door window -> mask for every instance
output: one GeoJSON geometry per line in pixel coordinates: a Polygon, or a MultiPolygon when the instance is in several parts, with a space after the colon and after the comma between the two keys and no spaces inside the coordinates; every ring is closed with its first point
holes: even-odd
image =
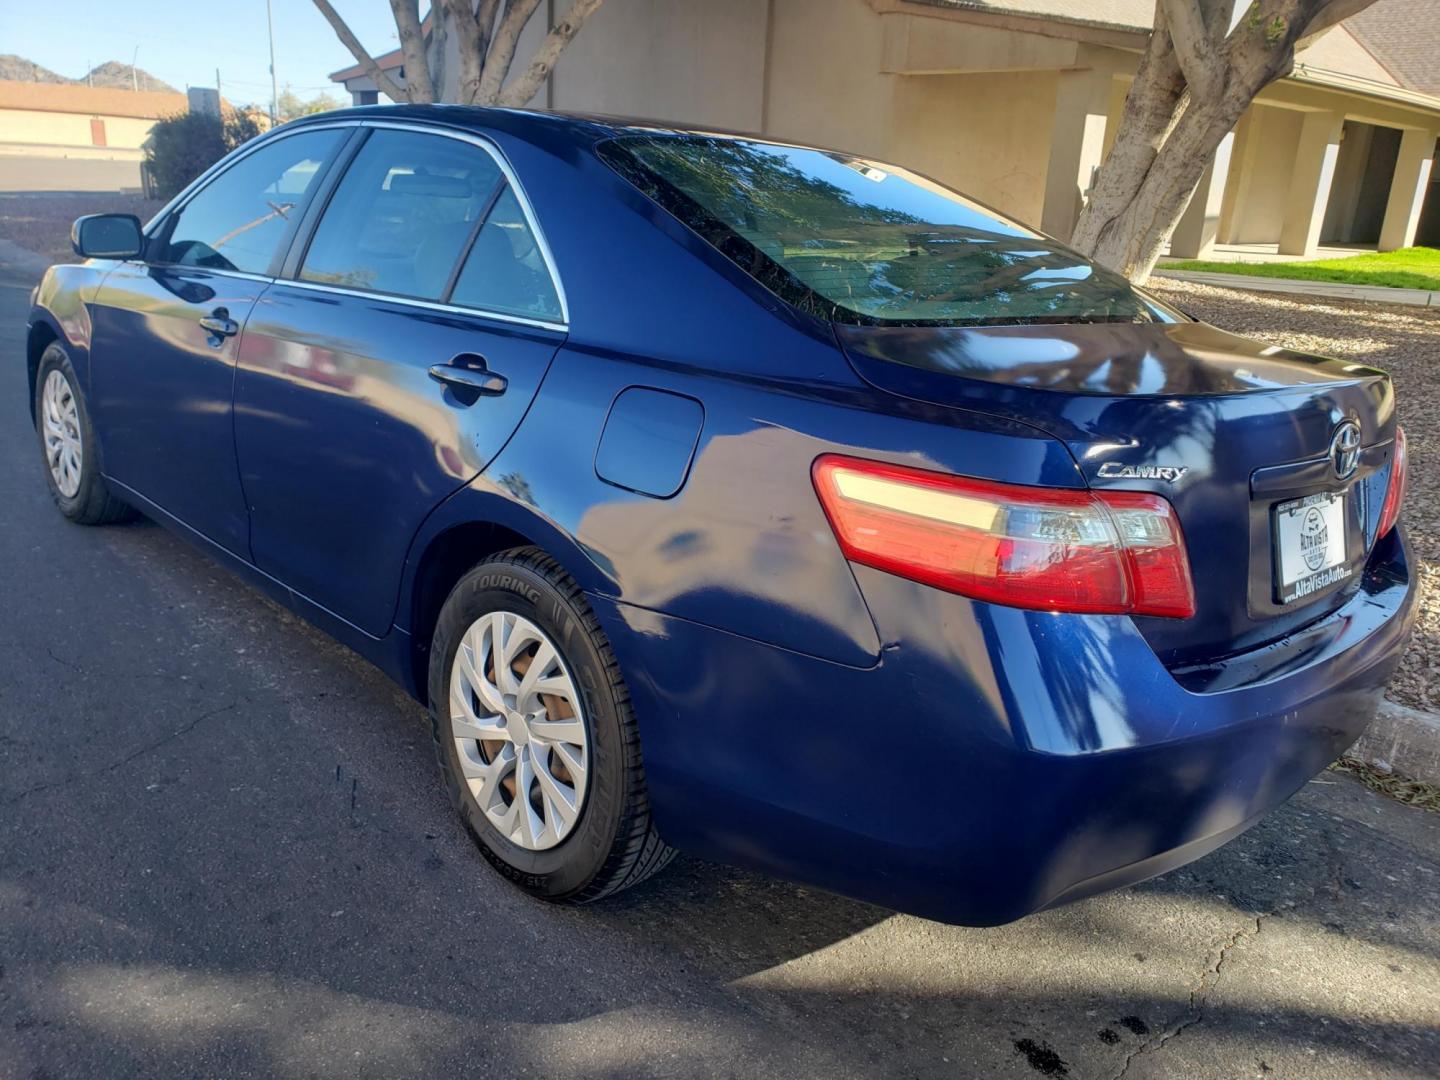
{"type": "Polygon", "coordinates": [[[333,128],[300,133],[280,139],[244,157],[208,183],[178,211],[169,224],[165,244],[153,261],[259,274],[267,272],[322,165],[347,133],[333,128]]]}
{"type": "Polygon", "coordinates": [[[386,129],[374,131],[345,173],[319,223],[299,273],[301,280],[436,301],[445,296],[454,268],[479,223],[494,204],[505,180],[491,155],[476,147],[448,137],[386,129]]]}

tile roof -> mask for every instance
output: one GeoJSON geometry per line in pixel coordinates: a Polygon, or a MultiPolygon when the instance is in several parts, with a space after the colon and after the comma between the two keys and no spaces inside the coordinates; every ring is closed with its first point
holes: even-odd
{"type": "MultiPolygon", "coordinates": [[[[1322,37],[1297,58],[1300,63],[1381,83],[1391,83],[1411,90],[1440,95],[1440,0],[1379,0],[1322,37]]],[[[935,7],[1042,18],[1123,31],[1148,31],[1152,25],[1156,0],[912,0],[935,7]]]]}
{"type": "Polygon", "coordinates": [[[1435,0],[1378,0],[1374,4],[1352,17],[1344,24],[1353,34],[1403,85],[1415,90],[1440,95],[1440,4],[1435,0]]]}
{"type": "Polygon", "coordinates": [[[81,84],[64,84],[0,81],[0,108],[32,111],[87,114],[98,116],[116,116],[155,119],[188,112],[188,100],[185,94],[141,91],[108,87],[92,87],[81,84]]]}

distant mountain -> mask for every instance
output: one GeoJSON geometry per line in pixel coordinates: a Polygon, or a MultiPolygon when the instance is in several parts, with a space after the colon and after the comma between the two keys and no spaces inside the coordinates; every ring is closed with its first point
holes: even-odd
{"type": "Polygon", "coordinates": [[[95,86],[172,93],[178,92],[171,86],[142,69],[132,67],[117,61],[108,61],[96,67],[85,76],[78,79],[67,78],[22,57],[11,54],[0,54],[0,80],[41,83],[76,84],[89,84],[95,86]]]}
{"type": "Polygon", "coordinates": [[[94,86],[128,89],[136,88],[145,91],[176,93],[175,88],[151,75],[143,69],[133,68],[129,65],[112,60],[95,67],[87,76],[73,81],[80,83],[88,82],[94,86]]]}
{"type": "Polygon", "coordinates": [[[69,83],[71,80],[22,57],[11,54],[0,54],[0,80],[43,83],[69,83]]]}

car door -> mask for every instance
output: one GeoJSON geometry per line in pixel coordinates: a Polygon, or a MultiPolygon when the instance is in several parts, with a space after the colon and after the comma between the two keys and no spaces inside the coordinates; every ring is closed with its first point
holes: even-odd
{"type": "Polygon", "coordinates": [[[248,519],[236,463],[232,424],[234,370],[242,326],[277,265],[317,177],[349,131],[330,127],[264,142],[226,167],[168,214],[147,241],[146,260],[125,261],[107,276],[92,305],[93,331],[90,401],[102,437],[105,474],[235,554],[248,558],[248,519]]]}
{"type": "Polygon", "coordinates": [[[411,540],[429,510],[480,472],[517,427],[564,336],[565,310],[559,282],[523,194],[497,150],[477,137],[376,124],[307,217],[318,219],[286,261],[286,270],[257,303],[241,343],[236,389],[236,444],[250,515],[254,562],[304,597],[376,637],[389,631],[402,569],[411,540]]]}

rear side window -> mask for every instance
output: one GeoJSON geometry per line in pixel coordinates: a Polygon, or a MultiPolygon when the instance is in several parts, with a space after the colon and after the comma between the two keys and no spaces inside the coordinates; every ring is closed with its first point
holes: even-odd
{"type": "Polygon", "coordinates": [[[321,167],[346,134],[339,129],[326,129],[283,137],[245,156],[206,185],[183,206],[167,225],[164,247],[152,257],[157,262],[260,274],[267,272],[321,167]]]}
{"type": "Polygon", "coordinates": [[[513,189],[506,187],[480,229],[449,300],[453,304],[554,322],[563,320],[559,297],[535,235],[527,221],[513,189]]]}
{"type": "Polygon", "coordinates": [[[304,280],[434,301],[444,296],[452,273],[472,234],[500,193],[504,178],[492,157],[480,148],[442,136],[380,128],[372,133],[347,170],[324,212],[298,275],[304,280]]]}
{"type": "Polygon", "coordinates": [[[302,280],[469,307],[499,314],[551,321],[563,318],[557,289],[542,250],[518,198],[495,159],[482,148],[441,135],[382,129],[373,132],[345,173],[321,219],[298,274],[302,280]]]}
{"type": "Polygon", "coordinates": [[[838,153],[723,137],[660,134],[617,138],[599,147],[604,160],[757,280],[799,308],[837,322],[866,324],[951,325],[1044,322],[1099,322],[1170,321],[1172,316],[1138,294],[1126,279],[932,181],[893,166],[838,153]]]}

